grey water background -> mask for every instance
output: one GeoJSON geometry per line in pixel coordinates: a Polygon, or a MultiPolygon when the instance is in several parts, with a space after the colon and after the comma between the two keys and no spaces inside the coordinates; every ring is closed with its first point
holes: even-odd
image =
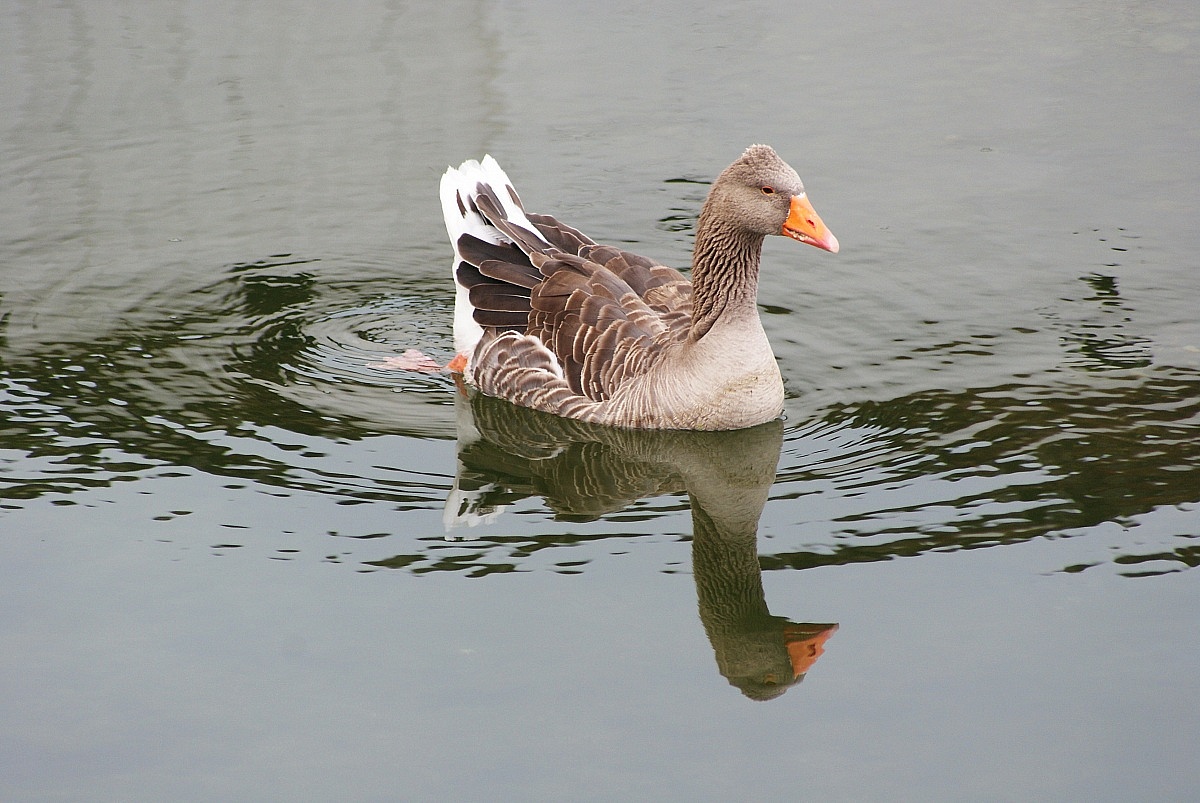
{"type": "Polygon", "coordinates": [[[1200,558],[1200,9],[1191,3],[831,4],[512,2],[299,4],[7,2],[0,7],[0,798],[16,800],[409,799],[1184,799],[1198,791],[1200,558]],[[747,145],[769,142],[803,175],[816,208],[843,244],[837,257],[779,240],[767,244],[759,302],[789,390],[784,424],[722,438],[622,438],[550,424],[460,396],[450,378],[369,367],[406,347],[451,357],[449,260],[435,188],[445,165],[490,152],[508,169],[530,210],[552,212],[593,236],[685,267],[705,184],[747,145]],[[786,639],[838,624],[800,684],[787,673],[786,639]],[[476,526],[444,527],[445,502],[476,526]]]}

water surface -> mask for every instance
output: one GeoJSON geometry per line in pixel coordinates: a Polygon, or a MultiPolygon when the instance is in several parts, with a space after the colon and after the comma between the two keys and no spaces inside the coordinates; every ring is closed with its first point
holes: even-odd
{"type": "Polygon", "coordinates": [[[934,1],[903,9],[866,2],[790,13],[756,2],[713,7],[511,3],[364,4],[339,12],[238,4],[9,4],[0,19],[0,479],[1,791],[9,799],[521,798],[1182,799],[1200,785],[1194,766],[1200,509],[1200,238],[1194,216],[1200,205],[1200,14],[1187,4],[1020,3],[984,13],[934,1]],[[836,257],[780,240],[767,243],[759,303],[788,388],[786,420],[742,433],[634,435],[572,425],[463,395],[449,377],[371,367],[407,347],[451,357],[449,262],[435,186],[445,165],[490,152],[503,162],[531,210],[552,212],[596,237],[686,267],[695,219],[712,176],[755,141],[769,142],[802,172],[815,205],[844,246],[836,257]]]}

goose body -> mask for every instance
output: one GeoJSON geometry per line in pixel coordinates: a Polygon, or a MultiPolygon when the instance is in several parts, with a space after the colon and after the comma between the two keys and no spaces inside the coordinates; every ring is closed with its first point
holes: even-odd
{"type": "Polygon", "coordinates": [[[782,379],[759,317],[756,300],[760,254],[765,235],[781,234],[835,253],[839,245],[812,208],[798,175],[769,146],[757,145],[749,147],[713,184],[698,221],[690,280],[677,270],[611,246],[601,245],[550,216],[527,213],[506,174],[490,156],[448,170],[441,181],[441,201],[454,254],[456,367],[482,393],[564,417],[614,426],[651,429],[728,430],[758,425],[781,415],[784,397],[782,379]]]}

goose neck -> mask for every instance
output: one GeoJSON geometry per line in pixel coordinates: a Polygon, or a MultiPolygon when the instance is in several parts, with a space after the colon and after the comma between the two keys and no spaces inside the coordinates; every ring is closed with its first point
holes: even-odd
{"type": "Polygon", "coordinates": [[[717,319],[730,314],[750,312],[757,316],[756,302],[759,266],[764,236],[727,223],[717,217],[705,214],[707,209],[702,212],[697,232],[692,264],[693,302],[693,322],[691,330],[691,340],[698,340],[710,330],[717,319]]]}

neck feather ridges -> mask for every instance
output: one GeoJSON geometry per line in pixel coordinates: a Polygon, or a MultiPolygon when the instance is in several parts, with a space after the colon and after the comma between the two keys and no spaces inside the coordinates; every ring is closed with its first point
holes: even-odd
{"type": "Polygon", "coordinates": [[[723,223],[716,218],[707,214],[707,208],[701,212],[694,249],[691,278],[693,285],[693,320],[689,339],[695,341],[703,337],[722,316],[747,311],[757,316],[756,301],[759,267],[764,237],[723,223]]]}

